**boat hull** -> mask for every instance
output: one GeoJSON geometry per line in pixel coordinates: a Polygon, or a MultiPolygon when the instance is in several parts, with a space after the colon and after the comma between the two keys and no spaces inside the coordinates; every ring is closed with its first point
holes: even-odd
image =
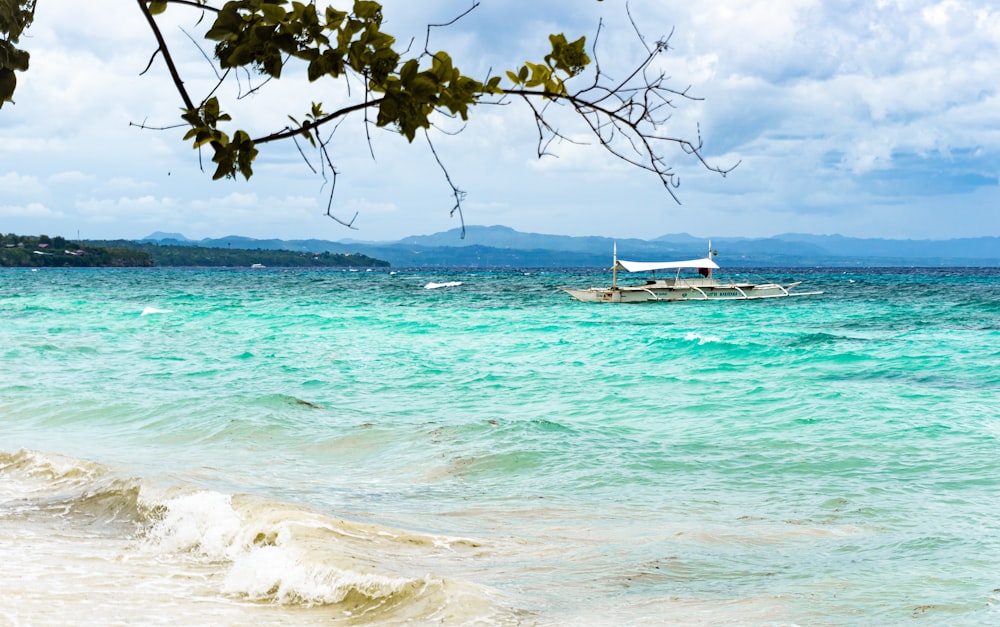
{"type": "Polygon", "coordinates": [[[712,275],[719,267],[712,259],[717,253],[709,244],[708,256],[704,258],[669,262],[640,262],[620,260],[617,255],[617,244],[614,249],[612,270],[613,274],[612,286],[608,288],[575,289],[564,287],[558,288],[577,300],[586,302],[632,303],[722,300],[752,300],[814,295],[822,292],[791,292],[792,288],[800,285],[801,281],[786,284],[721,281],[712,275]],[[644,283],[620,286],[617,280],[619,270],[630,272],[652,272],[654,277],[644,283]],[[676,270],[675,278],[655,278],[655,271],[676,270]],[[696,276],[681,276],[684,270],[697,272],[696,276]]]}
{"type": "Polygon", "coordinates": [[[790,289],[799,284],[795,283],[785,286],[774,284],[724,284],[697,286],[661,286],[655,285],[581,289],[559,288],[577,300],[587,302],[630,303],[697,301],[713,300],[750,300],[815,295],[821,292],[791,292],[790,289]]]}

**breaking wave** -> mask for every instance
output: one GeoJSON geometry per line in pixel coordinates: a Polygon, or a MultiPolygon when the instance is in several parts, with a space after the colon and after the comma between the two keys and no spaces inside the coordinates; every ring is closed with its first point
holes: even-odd
{"type": "Polygon", "coordinates": [[[209,592],[224,597],[290,608],[326,608],[330,622],[345,624],[428,622],[507,624],[517,622],[512,612],[501,607],[488,590],[474,584],[426,572],[436,553],[483,550],[479,544],[469,540],[426,535],[381,526],[338,519],[294,505],[243,494],[230,494],[187,486],[158,486],[140,480],[118,478],[110,468],[89,462],[24,450],[0,455],[0,519],[18,518],[21,524],[59,519],[61,523],[128,537],[129,553],[120,562],[162,563],[164,578],[206,577],[213,584],[209,592]]]}
{"type": "Polygon", "coordinates": [[[687,341],[697,341],[699,345],[702,345],[710,343],[718,343],[722,341],[718,336],[710,335],[705,335],[695,332],[688,332],[684,339],[687,341]]]}

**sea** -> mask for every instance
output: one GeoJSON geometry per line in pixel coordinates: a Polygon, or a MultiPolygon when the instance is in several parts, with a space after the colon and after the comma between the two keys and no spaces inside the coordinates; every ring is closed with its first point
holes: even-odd
{"type": "Polygon", "coordinates": [[[556,288],[607,284],[607,273],[591,271],[196,269],[3,269],[0,279],[0,625],[584,625],[1000,625],[1000,268],[858,268],[739,269],[739,279],[796,280],[822,295],[768,300],[631,305],[580,303],[556,288]]]}

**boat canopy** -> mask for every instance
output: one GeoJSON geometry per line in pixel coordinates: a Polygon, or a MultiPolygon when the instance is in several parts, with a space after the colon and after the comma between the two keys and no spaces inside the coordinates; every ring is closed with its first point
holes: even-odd
{"type": "Polygon", "coordinates": [[[665,262],[642,262],[619,260],[618,259],[614,268],[631,272],[646,272],[667,269],[680,269],[684,268],[703,269],[719,269],[719,267],[714,261],[709,258],[703,258],[694,260],[665,262]]]}

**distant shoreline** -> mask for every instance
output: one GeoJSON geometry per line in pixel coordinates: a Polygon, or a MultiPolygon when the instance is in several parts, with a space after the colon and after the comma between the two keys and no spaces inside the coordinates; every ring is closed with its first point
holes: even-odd
{"type": "Polygon", "coordinates": [[[161,246],[157,244],[122,240],[75,242],[61,237],[8,235],[0,236],[0,267],[23,268],[62,267],[77,268],[100,267],[116,268],[137,267],[247,267],[386,268],[390,266],[389,262],[356,253],[304,252],[284,250],[273,250],[230,248],[211,248],[195,246],[161,246]]]}
{"type": "Polygon", "coordinates": [[[133,249],[149,255],[157,267],[252,267],[256,265],[265,267],[314,268],[389,268],[389,262],[359,253],[344,253],[324,251],[300,251],[277,249],[254,249],[231,247],[208,247],[189,245],[163,244],[120,240],[94,242],[100,244],[133,249]]]}
{"type": "Polygon", "coordinates": [[[709,243],[719,251],[718,262],[724,267],[1000,267],[1000,236],[947,240],[893,240],[790,234],[766,238],[697,238],[686,234],[666,235],[650,240],[585,237],[523,233],[501,226],[467,226],[464,238],[460,228],[431,235],[408,237],[394,242],[258,239],[237,236],[191,241],[179,234],[154,233],[142,242],[160,245],[211,248],[278,249],[304,253],[355,253],[387,261],[393,268],[610,268],[613,248],[617,245],[619,257],[632,260],[660,261],[693,258],[703,255],[709,243]]]}

